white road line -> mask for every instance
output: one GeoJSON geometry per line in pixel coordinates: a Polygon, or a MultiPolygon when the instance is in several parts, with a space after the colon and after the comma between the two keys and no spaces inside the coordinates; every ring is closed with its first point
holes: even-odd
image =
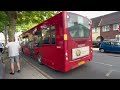
{"type": "Polygon", "coordinates": [[[100,62],[92,61],[92,62],[105,65],[109,66],[113,66],[114,65],[102,63],[100,62]]]}
{"type": "Polygon", "coordinates": [[[120,71],[116,70],[110,70],[105,76],[109,77],[110,75],[113,71],[120,72],[120,71]]]}
{"type": "Polygon", "coordinates": [[[111,70],[113,71],[120,72],[120,71],[116,70],[111,70]]]}
{"type": "Polygon", "coordinates": [[[109,76],[112,72],[114,70],[110,70],[105,76],[109,77],[109,76]]]}

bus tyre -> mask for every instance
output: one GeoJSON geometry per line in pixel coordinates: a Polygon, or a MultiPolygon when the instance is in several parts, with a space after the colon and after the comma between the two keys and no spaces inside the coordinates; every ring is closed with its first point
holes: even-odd
{"type": "Polygon", "coordinates": [[[100,49],[100,52],[103,53],[106,51],[104,49],[100,49]]]}
{"type": "Polygon", "coordinates": [[[37,55],[37,60],[40,65],[43,65],[42,60],[42,58],[40,54],[37,55]]]}

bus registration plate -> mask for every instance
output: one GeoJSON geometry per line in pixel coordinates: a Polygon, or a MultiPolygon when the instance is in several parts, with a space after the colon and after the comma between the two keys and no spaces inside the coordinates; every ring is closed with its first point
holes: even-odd
{"type": "Polygon", "coordinates": [[[85,62],[86,61],[82,61],[77,64],[81,65],[85,63],[85,62]]]}

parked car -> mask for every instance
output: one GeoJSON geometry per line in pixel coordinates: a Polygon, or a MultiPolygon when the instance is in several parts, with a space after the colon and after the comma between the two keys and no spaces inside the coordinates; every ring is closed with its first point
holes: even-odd
{"type": "Polygon", "coordinates": [[[104,52],[115,52],[120,53],[120,42],[116,41],[105,41],[101,42],[99,49],[99,51],[103,53],[104,52]]]}

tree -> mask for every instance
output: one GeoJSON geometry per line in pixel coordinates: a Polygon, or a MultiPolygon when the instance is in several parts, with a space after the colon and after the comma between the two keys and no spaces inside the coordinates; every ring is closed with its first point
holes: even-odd
{"type": "MultiPolygon", "coordinates": [[[[0,26],[1,26],[0,28],[2,28],[8,24],[9,24],[8,34],[8,38],[12,41],[14,40],[16,30],[17,31],[24,31],[28,30],[38,24],[49,18],[54,15],[58,13],[60,11],[5,11],[3,12],[4,11],[0,12],[0,14],[3,15],[4,19],[1,19],[3,21],[0,21],[0,26]],[[2,22],[6,21],[5,22],[5,23],[2,22]]],[[[3,30],[4,29],[0,29],[2,32],[3,30]]],[[[1,16],[0,17],[1,18],[1,16]]]]}
{"type": "Polygon", "coordinates": [[[0,11],[0,32],[3,32],[5,25],[9,24],[8,23],[8,19],[7,16],[4,11],[0,11]]]}
{"type": "Polygon", "coordinates": [[[4,11],[0,11],[0,32],[2,32],[5,38],[5,46],[7,43],[7,30],[8,20],[7,16],[4,11]]]}
{"type": "Polygon", "coordinates": [[[9,26],[8,33],[8,37],[10,41],[14,41],[15,33],[16,29],[16,25],[17,15],[17,11],[5,11],[6,15],[8,16],[9,26]]]}
{"type": "Polygon", "coordinates": [[[23,11],[19,13],[17,21],[17,31],[18,31],[22,30],[23,32],[26,31],[40,23],[53,16],[58,13],[60,12],[58,11],[23,11]]]}

